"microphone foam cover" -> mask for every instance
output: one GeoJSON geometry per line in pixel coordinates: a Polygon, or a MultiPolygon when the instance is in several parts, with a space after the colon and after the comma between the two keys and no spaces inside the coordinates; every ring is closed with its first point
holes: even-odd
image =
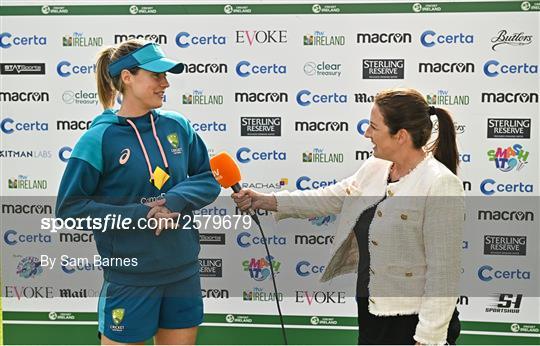
{"type": "Polygon", "coordinates": [[[215,178],[220,185],[224,188],[229,188],[234,185],[240,182],[241,176],[239,168],[237,164],[231,156],[226,152],[221,152],[213,156],[210,160],[210,164],[212,172],[215,178]]]}

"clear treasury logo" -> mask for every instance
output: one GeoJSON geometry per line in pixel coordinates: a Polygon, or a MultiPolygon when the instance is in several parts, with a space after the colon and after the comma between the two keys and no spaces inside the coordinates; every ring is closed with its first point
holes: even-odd
{"type": "Polygon", "coordinates": [[[98,105],[98,96],[97,92],[93,92],[80,90],[76,91],[71,90],[67,90],[62,94],[62,98],[63,102],[67,104],[88,105],[98,105]]]}
{"type": "Polygon", "coordinates": [[[492,50],[496,51],[496,48],[502,45],[517,46],[521,46],[530,45],[532,42],[533,35],[527,35],[523,32],[516,32],[509,34],[507,30],[501,29],[491,40],[492,44],[492,50]]]}
{"type": "Polygon", "coordinates": [[[342,64],[323,62],[325,61],[317,62],[310,61],[305,63],[303,69],[304,73],[309,76],[328,77],[340,77],[342,73],[342,64]]]}

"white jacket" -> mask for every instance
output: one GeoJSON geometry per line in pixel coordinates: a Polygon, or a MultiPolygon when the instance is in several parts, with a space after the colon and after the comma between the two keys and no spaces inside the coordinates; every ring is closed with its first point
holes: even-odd
{"type": "Polygon", "coordinates": [[[341,214],[334,239],[331,258],[320,281],[327,281],[339,275],[356,272],[358,267],[358,247],[353,228],[361,212],[378,202],[384,196],[388,197],[379,204],[369,230],[370,276],[369,290],[370,296],[369,310],[373,315],[384,316],[410,314],[419,314],[419,321],[414,338],[419,342],[427,344],[445,344],[448,325],[456,305],[461,268],[460,256],[464,218],[464,193],[461,180],[429,153],[416,168],[397,182],[386,184],[392,162],[375,158],[369,158],[354,175],[334,185],[316,190],[296,191],[281,191],[274,194],[279,204],[275,216],[277,220],[289,217],[304,218],[334,214],[341,214]]]}

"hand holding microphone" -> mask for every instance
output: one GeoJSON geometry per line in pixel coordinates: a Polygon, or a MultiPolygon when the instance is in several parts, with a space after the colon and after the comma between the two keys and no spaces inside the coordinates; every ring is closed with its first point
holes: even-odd
{"type": "Polygon", "coordinates": [[[225,188],[232,188],[234,192],[231,196],[241,211],[249,211],[252,216],[254,215],[253,209],[261,209],[271,211],[277,211],[277,201],[273,195],[260,193],[250,189],[241,189],[240,183],[241,177],[239,167],[231,156],[225,152],[221,152],[210,159],[210,165],[214,176],[220,185],[225,188]]]}
{"type": "Polygon", "coordinates": [[[251,209],[255,210],[260,209],[270,211],[277,211],[277,201],[274,195],[261,193],[251,189],[243,189],[236,193],[233,193],[231,196],[241,211],[251,209]]]}

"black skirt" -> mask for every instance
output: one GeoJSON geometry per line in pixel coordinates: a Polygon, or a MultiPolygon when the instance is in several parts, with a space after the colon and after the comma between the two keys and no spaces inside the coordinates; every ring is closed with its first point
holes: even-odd
{"type": "MultiPolygon", "coordinates": [[[[410,315],[388,316],[378,316],[371,314],[368,310],[368,298],[357,298],[358,314],[358,324],[359,328],[358,345],[364,345],[375,344],[394,345],[398,344],[405,345],[414,345],[416,342],[413,337],[419,320],[417,314],[410,315]]],[[[460,322],[458,317],[459,313],[456,308],[448,326],[447,343],[451,345],[455,345],[460,333],[460,322]]]]}

